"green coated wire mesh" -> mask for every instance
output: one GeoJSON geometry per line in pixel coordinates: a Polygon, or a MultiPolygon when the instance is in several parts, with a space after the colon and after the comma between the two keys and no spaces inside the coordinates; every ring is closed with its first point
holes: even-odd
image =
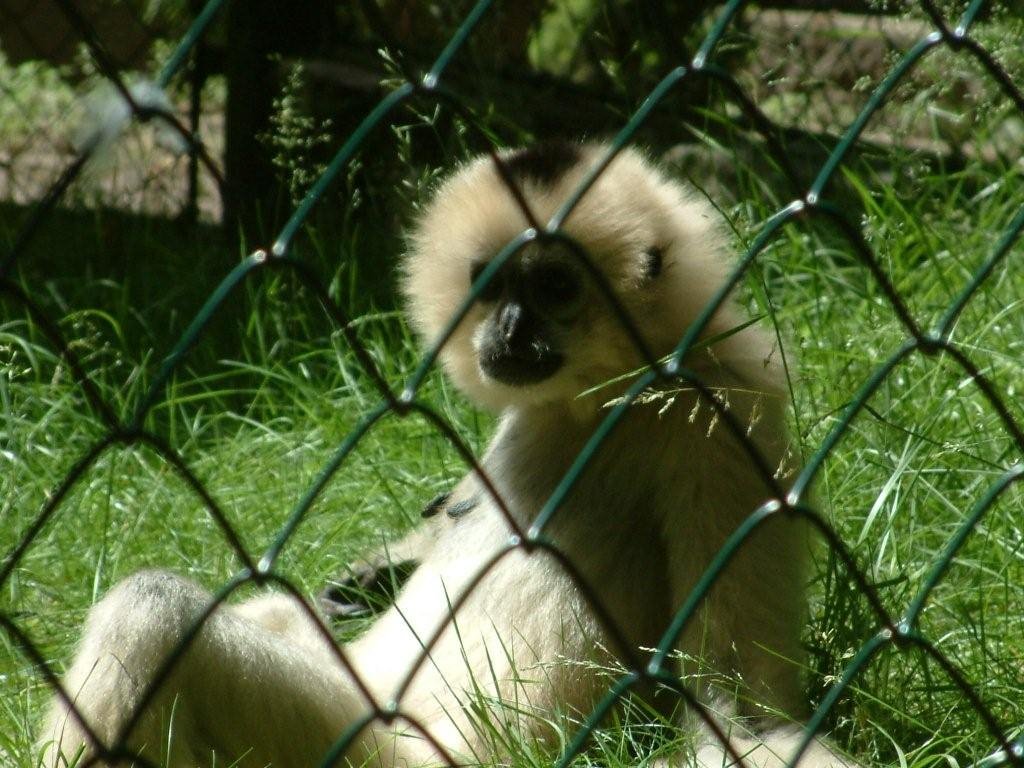
{"type": "MultiPolygon", "coordinates": [[[[270,245],[256,250],[227,273],[173,347],[133,412],[124,414],[106,400],[58,326],[16,277],[14,269],[94,150],[87,146],[34,208],[11,247],[0,255],[0,293],[27,311],[68,365],[105,433],[73,464],[0,562],[0,589],[6,588],[27,551],[104,453],[122,445],[148,445],[192,488],[241,563],[236,576],[217,593],[208,610],[150,684],[142,706],[165,679],[177,657],[216,607],[246,584],[273,584],[301,599],[298,590],[277,571],[280,556],[324,488],[379,420],[389,414],[420,414],[479,471],[471,453],[442,414],[418,398],[439,350],[431,349],[400,390],[387,380],[360,340],[344,310],[309,266],[293,255],[293,243],[311,213],[353,161],[368,135],[388,125],[403,104],[414,98],[431,100],[472,120],[445,75],[493,3],[483,0],[475,5],[425,74],[411,74],[382,98],[345,141],[270,245]],[[377,389],[380,401],[363,415],[303,495],[267,550],[255,558],[244,546],[227,515],[167,438],[146,428],[145,421],[191,348],[200,343],[212,317],[249,276],[264,269],[290,272],[323,305],[377,389]]],[[[659,378],[688,380],[681,363],[714,312],[791,221],[826,220],[842,235],[850,252],[869,274],[903,330],[904,342],[872,372],[781,497],[756,510],[730,538],[672,622],[647,666],[626,670],[556,759],[554,765],[565,766],[578,756],[610,707],[643,681],[662,683],[686,697],[669,661],[673,646],[720,572],[764,520],[782,514],[802,516],[817,528],[852,584],[872,608],[875,631],[852,654],[807,723],[796,761],[834,708],[875,657],[889,649],[917,649],[937,666],[977,712],[991,736],[994,751],[979,766],[1024,765],[1024,740],[994,714],[976,680],[968,679],[920,628],[919,619],[931,595],[996,501],[1024,474],[1014,463],[981,495],[933,561],[919,589],[902,612],[890,612],[847,543],[815,508],[808,492],[826,460],[894,371],[910,357],[942,358],[963,371],[997,415],[1018,453],[1024,450],[1024,431],[996,388],[961,345],[951,340],[953,327],[987,278],[1006,260],[1024,227],[1024,206],[1006,226],[991,252],[931,328],[923,327],[889,277],[860,227],[829,196],[830,186],[868,125],[904,80],[934,51],[945,49],[971,58],[1023,117],[1024,93],[971,31],[985,3],[975,0],[952,22],[929,0],[921,0],[920,8],[930,22],[873,89],[807,187],[789,170],[793,198],[765,221],[719,292],[680,340],[672,359],[644,372],[604,420],[529,530],[509,544],[509,549],[551,550],[543,533],[580,472],[635,398],[659,378]]],[[[766,149],[783,170],[789,168],[787,155],[779,143],[773,122],[717,57],[719,45],[748,5],[744,0],[733,0],[722,8],[693,58],[670,69],[623,125],[604,156],[543,230],[559,238],[561,224],[615,156],[671,94],[696,82],[716,82],[739,112],[762,133],[766,149]]],[[[194,136],[166,107],[139,97],[93,45],[99,69],[139,119],[164,121],[219,178],[216,168],[194,136]]],[[[166,87],[184,66],[191,50],[223,7],[223,0],[209,0],[155,79],[157,87],[166,87]]],[[[56,673],[12,614],[0,608],[0,626],[47,682],[73,708],[73,692],[62,690],[56,673]]],[[[401,703],[382,702],[339,737],[322,764],[332,764],[364,725],[374,718],[404,717],[401,703]]],[[[96,743],[97,759],[127,759],[125,745],[96,743]]],[[[60,4],[89,44],[88,25],[68,2],[60,4]]],[[[495,260],[498,265],[535,233],[527,231],[508,244],[495,260]]],[[[482,287],[479,283],[450,321],[450,333],[482,287]]]]}

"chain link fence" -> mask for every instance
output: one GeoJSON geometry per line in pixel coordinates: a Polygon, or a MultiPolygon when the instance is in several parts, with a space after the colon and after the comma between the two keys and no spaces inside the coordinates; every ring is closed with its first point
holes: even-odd
{"type": "Polygon", "coordinates": [[[222,212],[219,196],[220,174],[212,165],[197,163],[199,154],[186,151],[183,126],[203,145],[203,153],[216,158],[223,153],[223,96],[206,91],[207,107],[201,110],[206,71],[205,49],[192,42],[188,48],[191,64],[184,76],[157,86],[163,88],[160,106],[181,117],[182,127],[165,129],[163,121],[149,121],[144,110],[118,133],[118,141],[102,147],[103,158],[84,173],[77,170],[72,178],[63,179],[60,172],[82,156],[91,157],[97,148],[89,144],[99,138],[89,133],[118,114],[117,97],[131,91],[135,102],[156,95],[144,80],[123,73],[152,71],[164,62],[173,48],[168,42],[189,27],[189,5],[176,2],[138,2],[30,3],[8,0],[0,5],[0,200],[26,205],[40,198],[48,188],[60,187],[64,202],[88,208],[111,208],[152,216],[202,215],[205,220],[218,220],[222,212]]]}
{"type": "MultiPolygon", "coordinates": [[[[677,691],[689,707],[701,708],[678,679],[670,662],[672,647],[721,571],[763,521],[779,514],[804,517],[819,531],[848,586],[870,607],[872,628],[825,689],[806,727],[801,753],[876,657],[887,652],[919,651],[963,697],[986,726],[993,751],[979,766],[1024,765],[1024,741],[986,699],[984,681],[969,679],[920,626],[921,613],[968,541],[978,534],[993,506],[1024,473],[1014,459],[1024,450],[1024,430],[994,382],[975,364],[969,349],[951,339],[954,327],[983,285],[1010,256],[1024,226],[1024,207],[1004,226],[983,264],[974,270],[932,327],[922,326],[857,221],[831,199],[832,185],[864,137],[893,135],[884,120],[897,119],[889,109],[900,89],[940,54],[966,58],[1005,99],[1009,124],[1024,118],[1024,93],[973,31],[985,3],[975,0],[956,17],[927,0],[916,5],[923,21],[858,20],[877,29],[886,43],[876,58],[854,48],[850,92],[865,95],[830,104],[811,87],[785,92],[785,62],[774,80],[755,73],[768,70],[754,58],[739,65],[728,43],[755,23],[775,26],[771,37],[785,47],[785,29],[843,31],[845,21],[754,7],[743,0],[735,0],[716,10],[698,48],[662,71],[661,78],[622,124],[606,157],[590,172],[547,229],[552,235],[610,162],[673,95],[686,90],[705,94],[709,85],[724,97],[722,111],[758,134],[762,150],[781,171],[787,200],[759,229],[719,292],[677,345],[672,361],[653,363],[609,414],[561,487],[540,512],[534,525],[509,547],[540,556],[551,548],[544,531],[584,464],[634,400],[656,381],[677,378],[680,365],[713,313],[790,224],[825,220],[845,244],[846,254],[871,276],[878,298],[899,321],[904,341],[867,377],[780,497],[757,509],[731,537],[664,634],[652,661],[627,668],[553,763],[561,768],[576,759],[611,708],[640,683],[653,682],[677,691]],[[888,609],[869,573],[831,522],[816,510],[808,492],[827,458],[871,408],[871,399],[910,358],[941,359],[960,370],[995,413],[1015,452],[997,478],[978,498],[926,569],[918,590],[899,612],[888,609]],[[787,122],[800,113],[804,129],[827,131],[842,125],[842,137],[806,180],[806,168],[796,168],[787,146],[787,122]],[[856,74],[867,59],[869,81],[856,74]]],[[[279,560],[326,485],[342,466],[358,460],[359,444],[385,415],[420,415],[445,437],[477,472],[482,471],[446,416],[418,397],[439,350],[429,350],[408,382],[391,383],[360,339],[349,316],[313,268],[293,254],[294,244],[315,207],[350,169],[365,141],[397,120],[401,106],[415,99],[454,113],[487,142],[489,134],[449,82],[449,70],[493,5],[483,0],[472,8],[425,74],[398,60],[395,84],[358,123],[269,245],[257,248],[227,273],[185,330],[129,413],[110,401],[37,293],[43,286],[23,284],[17,270],[31,243],[45,231],[70,185],[123,126],[87,135],[43,194],[21,194],[38,201],[0,257],[0,291],[9,305],[22,307],[70,371],[103,431],[47,496],[0,564],[0,590],[9,591],[26,554],[105,453],[130,445],[148,446],[187,484],[213,520],[240,564],[237,574],[217,592],[203,619],[244,585],[277,585],[301,599],[298,589],[278,570],[279,560]],[[322,304],[380,397],[324,465],[266,551],[255,558],[243,544],[222,504],[210,493],[170,438],[146,425],[172,377],[182,373],[186,355],[203,340],[210,322],[252,276],[270,270],[289,273],[322,304]]],[[[67,22],[84,43],[128,121],[156,124],[220,185],[221,172],[196,125],[186,125],[162,93],[180,72],[210,23],[223,11],[224,0],[210,0],[147,87],[124,80],[87,22],[70,3],[58,2],[67,22]]],[[[49,687],[73,708],[74,692],[61,690],[58,673],[24,628],[18,614],[0,606],[0,626],[49,687]]],[[[406,716],[399,700],[397,714],[383,701],[339,738],[324,764],[335,759],[368,721],[406,716]]],[[[96,760],[127,760],[125,745],[96,742],[96,760]]],[[[149,687],[143,707],[173,668],[178,649],[149,687]]],[[[496,259],[508,258],[521,242],[511,242],[496,259]]],[[[1012,140],[1003,150],[991,143],[993,153],[1020,151],[1012,140]]],[[[452,328],[471,303],[472,295],[452,319],[452,328]]],[[[578,584],[591,601],[597,599],[589,584],[578,584]]]]}

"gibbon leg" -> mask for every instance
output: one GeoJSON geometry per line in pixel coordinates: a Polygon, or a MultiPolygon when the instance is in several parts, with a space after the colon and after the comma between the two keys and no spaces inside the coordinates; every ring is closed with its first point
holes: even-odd
{"type": "MultiPolygon", "coordinates": [[[[841,768],[855,768],[853,764],[834,753],[822,740],[816,739],[809,744],[795,765],[792,761],[803,736],[800,726],[781,726],[762,733],[754,733],[735,727],[730,729],[728,724],[724,724],[723,730],[728,736],[732,748],[743,761],[744,768],[841,768]]],[[[727,768],[737,765],[734,759],[715,736],[708,732],[703,735],[702,743],[698,745],[696,752],[696,768],[727,768]]],[[[684,761],[673,761],[675,766],[687,765],[684,761]]]]}
{"type": "MultiPolygon", "coordinates": [[[[222,606],[208,618],[127,738],[131,751],[167,768],[192,768],[216,764],[252,768],[306,768],[318,765],[333,742],[367,707],[351,680],[296,605],[290,612],[283,597],[264,598],[240,607],[222,606]]],[[[193,583],[165,572],[141,572],[120,583],[91,611],[78,653],[63,683],[81,715],[105,744],[112,744],[131,715],[152,678],[210,602],[211,596],[193,583]]],[[[64,705],[55,703],[42,733],[45,768],[64,766],[85,743],[84,735],[64,705]]]]}

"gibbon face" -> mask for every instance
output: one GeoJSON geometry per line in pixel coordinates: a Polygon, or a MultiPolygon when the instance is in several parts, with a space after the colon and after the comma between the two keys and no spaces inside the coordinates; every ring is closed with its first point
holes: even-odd
{"type": "MultiPolygon", "coordinates": [[[[453,382],[481,405],[498,410],[513,405],[574,401],[582,392],[641,365],[643,360],[600,283],[611,289],[655,355],[668,353],[724,277],[718,228],[709,206],[693,198],[653,167],[634,149],[625,149],[612,161],[566,219],[561,231],[572,240],[539,236],[517,251],[494,273],[439,355],[453,382]]],[[[413,324],[426,343],[434,343],[491,260],[530,225],[489,156],[468,162],[441,186],[412,229],[403,283],[413,324]]],[[[601,144],[548,143],[503,154],[503,159],[537,221],[545,225],[571,195],[588,171],[608,150],[601,144]]]]}

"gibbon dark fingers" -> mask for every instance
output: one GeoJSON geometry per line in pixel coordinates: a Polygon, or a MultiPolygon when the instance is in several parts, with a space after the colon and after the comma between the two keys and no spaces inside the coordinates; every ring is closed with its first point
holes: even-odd
{"type": "Polygon", "coordinates": [[[394,602],[397,593],[421,562],[417,559],[392,559],[390,551],[385,550],[358,561],[330,581],[317,597],[318,608],[325,616],[339,620],[364,618],[379,612],[394,602]]]}
{"type": "Polygon", "coordinates": [[[475,499],[457,499],[457,490],[436,495],[426,504],[421,513],[421,523],[396,541],[388,542],[361,556],[352,564],[328,582],[317,598],[318,607],[326,616],[341,620],[366,617],[381,610],[394,602],[395,595],[423,560],[429,557],[444,527],[476,506],[475,499]]]}

